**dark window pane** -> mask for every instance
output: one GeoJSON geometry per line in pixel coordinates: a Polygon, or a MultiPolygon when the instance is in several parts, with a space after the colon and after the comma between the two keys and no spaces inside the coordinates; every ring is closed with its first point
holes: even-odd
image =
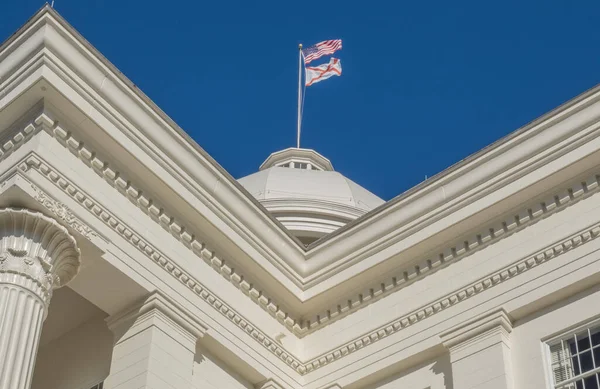
{"type": "Polygon", "coordinates": [[[583,380],[578,380],[580,381],[577,381],[576,385],[577,389],[584,389],[583,382],[583,380]]]}
{"type": "Polygon", "coordinates": [[[578,359],[576,356],[571,358],[573,366],[573,371],[575,376],[576,376],[582,373],[581,372],[579,365],[578,359]]]}
{"type": "Polygon", "coordinates": [[[600,367],[600,347],[593,349],[594,359],[595,359],[596,367],[600,367]]]}
{"type": "Polygon", "coordinates": [[[591,352],[590,350],[589,350],[582,353],[581,353],[579,357],[581,365],[581,372],[585,372],[589,371],[593,369],[593,364],[591,352]]]}
{"type": "Polygon", "coordinates": [[[595,374],[594,376],[588,377],[584,380],[585,382],[585,389],[599,389],[597,383],[595,374]]]}
{"type": "Polygon", "coordinates": [[[582,337],[581,339],[578,335],[578,348],[579,352],[581,352],[590,348],[590,340],[588,336],[582,337]]]}
{"type": "Polygon", "coordinates": [[[577,352],[576,346],[575,342],[573,338],[572,338],[567,341],[571,354],[576,354],[577,352]]]}
{"type": "Polygon", "coordinates": [[[593,346],[600,345],[600,328],[595,328],[591,330],[592,344],[593,346]]]}

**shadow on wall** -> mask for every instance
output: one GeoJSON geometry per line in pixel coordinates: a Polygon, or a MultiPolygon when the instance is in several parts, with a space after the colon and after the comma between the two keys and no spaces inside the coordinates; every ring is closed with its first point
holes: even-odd
{"type": "Polygon", "coordinates": [[[207,349],[198,344],[196,348],[196,352],[194,357],[193,380],[194,387],[213,389],[254,389],[253,385],[241,376],[235,373],[233,369],[218,358],[210,353],[207,349]]]}
{"type": "Polygon", "coordinates": [[[391,375],[384,379],[373,384],[366,381],[352,385],[348,388],[355,389],[396,389],[400,388],[405,389],[454,389],[451,363],[449,354],[443,351],[436,357],[430,358],[425,362],[414,364],[408,368],[402,369],[401,364],[410,364],[411,361],[404,360],[393,368],[397,373],[391,375]]]}
{"type": "Polygon", "coordinates": [[[450,358],[450,354],[446,353],[437,360],[431,367],[431,371],[436,375],[443,375],[444,389],[453,389],[453,383],[452,368],[450,358]]]}

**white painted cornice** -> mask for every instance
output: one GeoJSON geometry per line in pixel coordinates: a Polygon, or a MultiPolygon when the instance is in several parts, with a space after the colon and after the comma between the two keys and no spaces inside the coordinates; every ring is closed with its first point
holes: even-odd
{"type": "MultiPolygon", "coordinates": [[[[17,165],[20,172],[26,173],[31,169],[40,173],[59,189],[81,204],[100,221],[122,235],[138,250],[163,268],[170,277],[188,288],[214,308],[215,314],[228,319],[242,330],[253,340],[291,367],[301,376],[308,374],[367,348],[377,350],[372,346],[426,320],[430,320],[450,308],[460,306],[472,298],[541,266],[576,248],[595,240],[600,236],[600,223],[595,223],[576,233],[540,249],[524,257],[518,258],[508,266],[498,269],[471,283],[462,286],[455,290],[376,328],[315,357],[305,360],[300,359],[272,338],[261,332],[260,326],[248,321],[231,306],[227,304],[194,277],[156,247],[126,227],[119,219],[97,203],[91,197],[72,185],[64,177],[38,158],[32,155],[17,165]]],[[[451,339],[458,339],[468,326],[459,326],[447,333],[442,334],[447,346],[451,347],[455,342],[451,339]]],[[[571,191],[566,198],[571,198],[570,203],[574,203],[573,194],[578,199],[583,198],[583,194],[571,191]]],[[[475,326],[470,326],[475,332],[475,326]]]]}
{"type": "MultiPolygon", "coordinates": [[[[113,185],[122,194],[131,199],[149,215],[151,219],[177,238],[196,255],[208,263],[215,271],[233,284],[254,302],[299,336],[303,336],[370,304],[450,264],[458,261],[544,218],[597,192],[599,188],[598,176],[595,171],[573,180],[569,184],[554,188],[543,197],[524,204],[490,223],[482,226],[470,235],[454,237],[452,242],[448,242],[437,252],[420,254],[404,266],[398,267],[382,276],[362,289],[345,295],[336,302],[333,298],[324,310],[303,313],[284,308],[279,299],[265,291],[260,284],[255,283],[244,273],[202,241],[190,234],[190,229],[178,224],[158,208],[152,200],[143,196],[137,186],[121,172],[112,170],[109,163],[101,158],[101,156],[59,125],[54,124],[46,114],[42,114],[33,121],[38,126],[43,127],[72,153],[76,155],[91,169],[113,185]]],[[[34,157],[27,160],[27,168],[34,167],[53,180],[61,176],[34,157]]],[[[69,187],[68,181],[63,180],[60,186],[69,187]]],[[[7,150],[12,150],[21,143],[15,143],[7,150]]],[[[23,140],[27,139],[18,132],[16,136],[23,140]]],[[[38,131],[36,126],[29,134],[38,131]]],[[[94,207],[92,202],[85,207],[94,207]]],[[[143,248],[148,251],[148,246],[144,244],[143,248]]]]}
{"type": "MultiPolygon", "coordinates": [[[[541,179],[526,176],[597,137],[596,131],[588,127],[600,119],[600,90],[595,88],[518,131],[355,221],[313,246],[306,253],[258,203],[144,95],[138,90],[53,10],[45,7],[0,48],[0,79],[4,86],[32,54],[48,49],[56,67],[66,66],[100,98],[104,112],[131,142],[147,155],[136,155],[151,168],[156,167],[170,173],[161,184],[169,186],[213,222],[217,230],[233,239],[234,234],[245,242],[243,250],[253,260],[247,265],[266,269],[301,301],[307,301],[355,276],[359,270],[355,265],[360,262],[361,268],[372,267],[393,259],[395,255],[418,243],[424,231],[429,231],[431,237],[456,222],[459,212],[462,218],[475,214],[500,202],[499,192],[505,197],[515,193],[517,189],[508,183],[519,181],[520,189],[541,179]],[[176,188],[186,188],[185,193],[176,188]]],[[[548,167],[545,174],[550,175],[554,172],[548,167]]],[[[588,148],[586,156],[596,150],[588,148]]],[[[178,225],[188,224],[183,219],[178,225]]]]}

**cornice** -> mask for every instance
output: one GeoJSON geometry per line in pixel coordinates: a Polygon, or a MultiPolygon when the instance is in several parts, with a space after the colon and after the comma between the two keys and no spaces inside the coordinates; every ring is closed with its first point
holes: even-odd
{"type": "Polygon", "coordinates": [[[386,278],[376,280],[368,285],[364,292],[348,296],[331,305],[328,309],[300,318],[293,313],[283,310],[275,299],[270,296],[257,284],[204,243],[199,241],[193,231],[183,226],[153,199],[144,197],[141,191],[123,173],[110,169],[108,161],[102,160],[94,150],[90,150],[70,133],[57,125],[50,133],[78,156],[98,174],[110,182],[139,207],[145,208],[145,212],[156,222],[181,241],[197,255],[210,264],[215,271],[223,276],[238,288],[253,301],[300,337],[307,335],[410,284],[449,264],[457,261],[544,218],[562,208],[599,190],[598,175],[591,175],[585,180],[557,190],[540,201],[531,204],[483,228],[479,232],[463,238],[453,245],[449,245],[434,255],[426,255],[421,258],[410,261],[407,265],[387,274],[386,278]]]}
{"type": "Polygon", "coordinates": [[[57,187],[81,204],[100,220],[117,232],[139,250],[169,273],[173,277],[205,301],[219,313],[244,331],[253,339],[301,375],[311,372],[371,345],[404,329],[431,317],[468,299],[530,270],[596,238],[600,235],[600,223],[595,224],[565,239],[548,246],[536,252],[455,291],[373,330],[328,352],[304,362],[297,358],[226,304],[189,274],[179,267],[155,247],[134,232],[128,226],[99,204],[86,193],[68,181],[35,155],[31,155],[18,166],[25,173],[28,169],[34,169],[50,180],[57,187]]]}
{"type": "MultiPolygon", "coordinates": [[[[137,135],[136,144],[186,188],[247,242],[258,253],[299,288],[308,290],[326,274],[313,275],[325,266],[335,264],[349,266],[370,253],[361,250],[370,239],[357,233],[367,231],[389,214],[394,214],[407,205],[421,210],[415,215],[435,211],[438,217],[449,209],[438,209],[440,202],[446,204],[476,187],[492,190],[492,184],[481,184],[498,173],[514,170],[520,162],[556,145],[562,140],[583,130],[586,120],[596,120],[589,114],[569,126],[562,126],[560,131],[554,131],[553,126],[571,115],[575,115],[600,100],[599,87],[589,91],[438,175],[345,227],[311,247],[307,252],[303,251],[289,234],[253,200],[243,188],[198,146],[170,119],[53,10],[46,6],[0,48],[0,59],[4,58],[41,26],[48,25],[47,30],[39,40],[39,44],[50,49],[68,65],[76,63],[78,59],[85,60],[88,66],[74,67],[83,80],[101,83],[102,87],[92,85],[104,101],[103,114],[111,107],[120,107],[119,118],[111,117],[112,122],[120,121],[120,129],[133,139],[137,135]],[[348,257],[338,250],[337,237],[343,236],[356,247],[348,257]],[[486,177],[472,173],[500,154],[503,161],[494,164],[494,171],[489,170],[486,177]],[[216,179],[228,200],[220,202],[209,189],[216,179]],[[63,39],[70,45],[78,49],[68,53],[54,40],[63,39]],[[276,247],[263,233],[267,225],[269,232],[280,238],[276,247]],[[539,135],[541,140],[525,147],[521,143],[539,135]],[[137,125],[144,130],[145,138],[133,127],[137,125]],[[203,170],[204,175],[193,172],[203,170]],[[429,196],[435,193],[435,200],[429,196]],[[193,160],[194,164],[184,164],[193,160]]],[[[402,238],[401,233],[394,228],[383,246],[402,238]]],[[[505,179],[519,177],[520,173],[512,171],[505,179]]],[[[561,155],[562,150],[555,150],[553,156],[561,155]]],[[[454,204],[454,209],[460,208],[462,204],[454,204]]],[[[407,218],[400,225],[407,225],[407,218]]],[[[13,67],[19,66],[18,60],[13,67]]],[[[112,109],[110,115],[116,115],[112,109]]],[[[413,215],[409,221],[415,221],[413,215]]]]}
{"type": "Polygon", "coordinates": [[[587,228],[567,238],[547,246],[543,249],[536,252],[455,291],[399,318],[375,329],[354,340],[312,359],[304,364],[307,372],[313,371],[381,340],[463,302],[530,270],[558,257],[563,254],[600,236],[600,223],[595,223],[587,228]]]}
{"type": "MultiPolygon", "coordinates": [[[[108,160],[101,157],[101,155],[79,140],[72,134],[53,121],[47,114],[43,113],[34,120],[38,127],[43,129],[76,156],[88,167],[112,186],[122,195],[145,213],[156,223],[179,241],[196,256],[206,262],[216,271],[227,279],[264,310],[287,327],[299,331],[300,327],[298,320],[293,317],[292,313],[284,311],[276,300],[257,287],[258,285],[248,276],[239,272],[212,248],[199,238],[201,234],[184,225],[177,219],[157,200],[148,196],[123,172],[113,168],[108,160]]],[[[51,176],[56,173],[47,173],[51,176]]]]}
{"type": "Polygon", "coordinates": [[[328,309],[304,318],[303,322],[304,326],[303,336],[320,328],[386,296],[393,292],[405,287],[452,263],[456,262],[527,227],[584,198],[598,192],[600,188],[600,176],[595,174],[589,174],[585,180],[575,181],[569,186],[565,186],[554,190],[540,201],[533,202],[522,208],[506,215],[502,218],[483,226],[476,232],[458,239],[452,244],[448,244],[441,250],[415,258],[393,271],[386,273],[385,278],[380,278],[368,285],[364,292],[350,296],[346,296],[328,309]]]}
{"type": "MultiPolygon", "coordinates": [[[[557,189],[539,201],[534,202],[479,229],[477,233],[462,237],[456,242],[435,253],[430,253],[409,261],[404,265],[367,285],[363,292],[345,296],[324,310],[300,317],[294,313],[280,308],[280,304],[247,276],[198,238],[193,230],[181,224],[157,201],[144,195],[143,191],[122,172],[111,168],[110,162],[102,158],[97,152],[81,142],[72,134],[53,121],[48,115],[43,113],[34,120],[35,125],[31,131],[31,123],[24,128],[30,128],[29,134],[34,133],[42,128],[56,139],[73,154],[79,157],[85,164],[143,211],[156,223],[184,244],[187,249],[210,265],[212,269],[229,281],[260,307],[301,338],[404,287],[450,264],[458,261],[588,196],[598,191],[600,175],[590,174],[585,180],[575,181],[570,185],[557,189]]],[[[9,149],[14,150],[29,138],[23,138],[22,142],[16,144],[9,149]]],[[[52,179],[57,173],[46,173],[52,179]]]]}
{"type": "MultiPolygon", "coordinates": [[[[45,177],[58,188],[86,209],[99,220],[116,232],[140,252],[163,269],[175,279],[204,301],[221,315],[246,333],[263,347],[299,373],[304,375],[301,362],[288,351],[244,317],[223,301],[214,293],[203,285],[194,277],[179,266],[150,242],[137,233],[117,216],[101,205],[89,194],[75,185],[54,169],[40,157],[32,153],[17,165],[19,170],[25,173],[31,169],[35,170],[45,177]]],[[[195,254],[206,260],[201,253],[195,252],[195,254]]]]}

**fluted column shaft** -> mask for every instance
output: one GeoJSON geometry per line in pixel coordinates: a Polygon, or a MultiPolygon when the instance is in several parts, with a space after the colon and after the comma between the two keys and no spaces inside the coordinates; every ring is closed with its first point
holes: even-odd
{"type": "Polygon", "coordinates": [[[33,292],[22,285],[27,285],[29,280],[24,276],[13,274],[0,274],[0,279],[11,278],[14,283],[4,283],[0,280],[0,388],[11,389],[30,388],[34,366],[46,308],[42,299],[33,292]]]}
{"type": "Polygon", "coordinates": [[[74,277],[78,270],[80,253],[75,240],[64,227],[54,220],[40,213],[21,209],[0,209],[0,389],[30,389],[43,323],[46,316],[53,290],[64,285],[74,277]]]}

